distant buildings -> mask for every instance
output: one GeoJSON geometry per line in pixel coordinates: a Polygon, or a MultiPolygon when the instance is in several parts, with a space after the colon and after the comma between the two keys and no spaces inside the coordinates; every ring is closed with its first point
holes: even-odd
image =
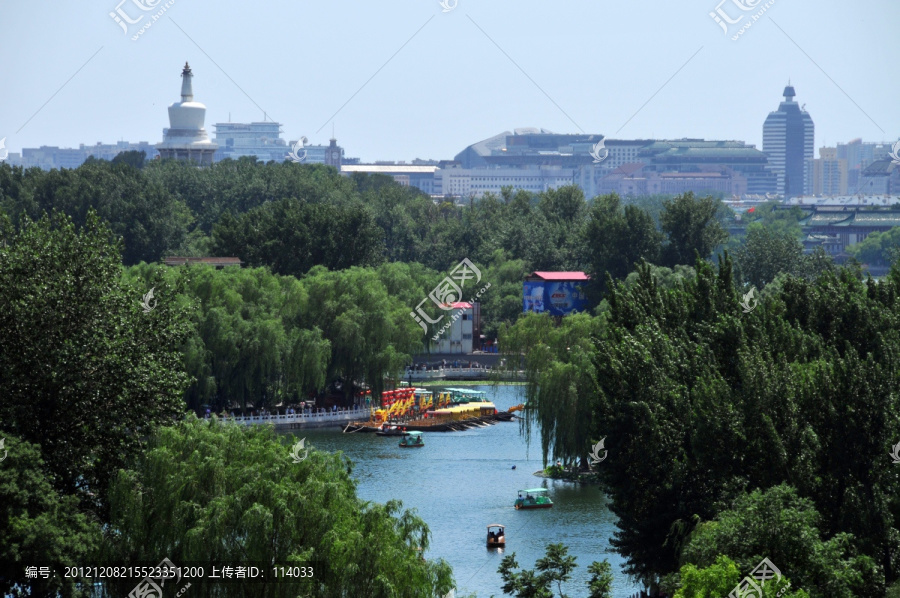
{"type": "Polygon", "coordinates": [[[350,175],[354,173],[390,175],[399,185],[415,187],[430,195],[443,195],[441,181],[435,177],[439,169],[437,165],[401,164],[345,164],[340,166],[341,174],[350,175]]]}
{"type": "Polygon", "coordinates": [[[155,147],[162,159],[170,158],[185,161],[193,161],[200,165],[210,165],[213,161],[213,156],[218,148],[217,144],[211,141],[204,127],[206,108],[202,103],[194,102],[192,87],[193,74],[187,62],[182,73],[181,102],[172,103],[168,109],[170,127],[163,131],[163,141],[155,147]]]}
{"type": "Polygon", "coordinates": [[[816,207],[799,224],[808,236],[804,244],[809,250],[820,244],[827,252],[836,257],[844,257],[847,246],[861,242],[870,234],[877,232],[884,232],[900,225],[900,211],[857,208],[828,208],[816,207]]]}
{"type": "Polygon", "coordinates": [[[857,188],[858,194],[875,195],[883,195],[900,194],[900,166],[889,158],[877,159],[861,171],[857,188]]]}
{"type": "Polygon", "coordinates": [[[113,144],[103,144],[99,142],[95,145],[89,146],[82,144],[77,148],[62,148],[54,146],[42,146],[38,148],[23,148],[21,155],[10,153],[9,164],[25,167],[37,167],[47,170],[55,168],[76,168],[80,166],[91,156],[97,159],[111,160],[120,153],[127,151],[144,151],[147,159],[154,159],[158,154],[156,148],[147,142],[131,143],[123,141],[113,144]]]}
{"type": "Polygon", "coordinates": [[[332,138],[328,146],[318,145],[304,146],[302,150],[306,152],[306,157],[303,162],[313,164],[323,164],[335,167],[339,172],[344,162],[351,163],[358,163],[358,159],[349,159],[345,158],[345,152],[343,148],[337,145],[336,139],[332,138]]]}
{"type": "MultiPolygon", "coordinates": [[[[661,174],[697,175],[712,174],[726,175],[734,180],[732,194],[737,195],[774,193],[777,188],[777,176],[768,168],[769,160],[765,153],[741,141],[728,141],[693,139],[655,141],[638,151],[638,159],[648,165],[647,171],[661,174]]],[[[687,190],[702,191],[701,187],[687,190]]]]}
{"type": "Polygon", "coordinates": [[[846,195],[848,191],[848,177],[849,173],[847,160],[838,158],[838,148],[821,147],[819,151],[819,158],[807,160],[806,167],[806,182],[805,195],[822,196],[822,195],[837,196],[846,195]]]}
{"type": "Polygon", "coordinates": [[[253,156],[264,162],[272,160],[280,163],[286,159],[289,149],[285,141],[281,137],[282,130],[279,122],[266,122],[238,123],[217,123],[213,125],[215,129],[215,142],[219,145],[214,157],[216,162],[227,158],[236,159],[253,156]]]}
{"type": "Polygon", "coordinates": [[[784,201],[783,204],[789,206],[812,207],[850,208],[867,207],[889,207],[900,204],[900,194],[892,195],[845,195],[841,196],[837,195],[816,197],[806,196],[795,197],[784,201]]]}
{"type": "Polygon", "coordinates": [[[480,197],[487,193],[499,194],[503,186],[537,193],[571,184],[581,187],[587,197],[614,192],[624,196],[660,193],[673,194],[688,191],[734,195],[771,193],[776,190],[777,176],[767,169],[768,157],[753,146],[737,141],[708,141],[700,139],[665,140],[625,140],[607,139],[598,134],[560,135],[541,129],[516,129],[513,133],[505,132],[469,146],[435,172],[435,193],[466,197],[480,197]]]}
{"type": "Polygon", "coordinates": [[[855,139],[845,144],[839,142],[836,147],[838,159],[846,160],[848,165],[848,191],[854,193],[863,191],[860,187],[860,175],[864,169],[877,160],[887,158],[891,149],[891,144],[883,142],[864,142],[860,139],[855,139]]]}
{"type": "Polygon", "coordinates": [[[776,192],[786,197],[803,195],[806,185],[804,181],[806,170],[806,161],[814,158],[814,125],[810,115],[793,100],[796,95],[794,88],[789,84],[784,90],[784,101],[780,103],[778,111],[770,112],[763,125],[763,152],[768,156],[770,169],[777,175],[777,185],[776,192]]]}

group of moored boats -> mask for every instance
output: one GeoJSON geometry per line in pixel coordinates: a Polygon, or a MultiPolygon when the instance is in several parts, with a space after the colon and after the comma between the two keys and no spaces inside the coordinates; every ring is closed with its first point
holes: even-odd
{"type": "Polygon", "coordinates": [[[368,421],[351,421],[344,429],[344,433],[369,432],[384,436],[402,436],[406,432],[437,432],[458,431],[492,425],[498,422],[513,420],[515,412],[522,409],[521,405],[515,406],[506,411],[499,412],[492,402],[487,399],[485,392],[460,388],[446,388],[438,391],[416,388],[403,388],[382,393],[380,405],[371,409],[368,421]]]}

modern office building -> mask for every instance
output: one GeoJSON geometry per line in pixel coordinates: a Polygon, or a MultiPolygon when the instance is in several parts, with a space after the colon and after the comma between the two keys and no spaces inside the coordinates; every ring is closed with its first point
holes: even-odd
{"type": "Polygon", "coordinates": [[[513,133],[505,132],[467,147],[455,157],[456,168],[441,169],[435,176],[441,180],[443,194],[480,196],[489,192],[497,194],[503,186],[535,192],[572,184],[579,186],[588,198],[605,193],[615,192],[626,196],[658,193],[675,194],[688,191],[734,195],[775,193],[777,186],[777,176],[769,170],[767,155],[744,142],[694,139],[668,140],[627,140],[607,139],[600,135],[559,135],[540,129],[516,129],[513,133]]]}
{"type": "Polygon", "coordinates": [[[236,159],[247,156],[255,157],[264,162],[272,160],[280,163],[286,159],[290,149],[285,140],[281,138],[282,129],[280,123],[268,121],[264,122],[240,123],[217,123],[213,125],[215,132],[215,143],[219,146],[213,158],[217,161],[229,158],[236,159]]]}
{"type": "Polygon", "coordinates": [[[726,197],[740,197],[748,194],[748,180],[742,175],[727,167],[711,171],[683,172],[655,172],[646,165],[638,164],[624,166],[603,177],[595,187],[597,195],[615,193],[622,197],[660,194],[675,195],[690,192],[700,195],[720,195],[726,197]]]}
{"type": "Polygon", "coordinates": [[[819,158],[807,160],[806,184],[805,195],[820,196],[824,195],[835,196],[840,196],[848,194],[848,168],[846,159],[839,159],[837,148],[822,147],[819,151],[819,158]]]}
{"type": "Polygon", "coordinates": [[[746,194],[762,195],[777,192],[777,176],[770,171],[768,156],[754,146],[741,141],[723,140],[682,139],[652,141],[637,152],[637,161],[647,166],[643,170],[644,177],[656,173],[662,178],[690,180],[692,176],[699,186],[695,188],[686,187],[677,191],[657,190],[649,193],[679,193],[691,190],[698,192],[713,190],[738,196],[746,194]],[[717,178],[721,182],[709,187],[717,178]]]}
{"type": "Polygon", "coordinates": [[[814,124],[809,114],[794,101],[796,94],[794,87],[789,84],[784,90],[784,101],[780,103],[778,110],[770,113],[763,124],[763,152],[768,156],[769,167],[777,176],[777,192],[787,198],[803,194],[806,187],[804,180],[806,172],[806,161],[814,158],[814,124]]]}
{"type": "Polygon", "coordinates": [[[489,193],[499,196],[503,188],[507,187],[537,193],[575,184],[578,168],[566,168],[559,166],[496,167],[476,168],[466,168],[453,166],[446,168],[441,168],[435,171],[434,195],[466,197],[480,198],[489,193]]]}
{"type": "Polygon", "coordinates": [[[172,104],[168,108],[170,127],[163,130],[163,141],[155,147],[162,159],[170,158],[185,161],[192,161],[202,165],[211,165],[218,145],[210,140],[204,127],[206,108],[202,103],[195,102],[192,89],[193,74],[187,61],[182,73],[181,101],[172,104]]]}
{"type": "Polygon", "coordinates": [[[345,156],[345,151],[341,146],[337,145],[336,139],[332,138],[329,145],[306,145],[298,146],[296,140],[290,142],[290,149],[297,148],[297,152],[305,155],[302,162],[306,164],[323,164],[336,167],[340,172],[341,166],[345,163],[358,163],[358,159],[347,159],[345,156]]]}

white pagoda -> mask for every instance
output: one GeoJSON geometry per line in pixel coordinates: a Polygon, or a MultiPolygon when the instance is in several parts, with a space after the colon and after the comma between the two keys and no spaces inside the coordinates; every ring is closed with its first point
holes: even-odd
{"type": "Polygon", "coordinates": [[[189,65],[186,61],[182,74],[181,102],[174,103],[168,107],[170,127],[163,132],[164,140],[155,146],[162,159],[171,158],[184,161],[192,161],[202,165],[210,165],[213,161],[213,156],[219,145],[211,141],[204,127],[206,108],[204,104],[193,101],[192,80],[193,75],[189,65]]]}

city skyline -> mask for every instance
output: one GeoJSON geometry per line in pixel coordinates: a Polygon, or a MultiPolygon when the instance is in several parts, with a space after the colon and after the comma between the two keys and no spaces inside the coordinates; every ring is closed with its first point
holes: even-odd
{"type": "MultiPolygon", "coordinates": [[[[74,147],[118,140],[160,142],[180,65],[189,60],[195,72],[195,91],[208,107],[207,123],[263,121],[263,116],[282,123],[286,140],[306,136],[311,144],[326,144],[333,131],[350,154],[365,161],[449,158],[474,141],[516,128],[537,127],[560,133],[599,133],[611,139],[734,139],[762,148],[762,123],[789,79],[816,120],[816,148],[861,138],[867,141],[891,141],[900,137],[900,108],[895,101],[899,85],[890,78],[885,44],[900,7],[885,0],[863,8],[824,1],[813,11],[777,2],[734,42],[710,16],[717,3],[696,2],[691,8],[599,5],[546,7],[534,2],[477,5],[461,0],[456,9],[443,14],[439,2],[355,6],[313,4],[272,8],[279,18],[226,1],[215,11],[175,2],[134,42],[135,25],[121,26],[110,17],[117,3],[98,0],[87,11],[48,11],[24,4],[2,7],[6,17],[0,25],[0,48],[9,56],[26,53],[30,60],[8,62],[6,93],[0,95],[0,136],[11,153],[38,146],[74,147]],[[267,31],[250,42],[240,41],[243,31],[267,31]]],[[[119,6],[129,17],[149,19],[128,2],[119,6]]]]}

